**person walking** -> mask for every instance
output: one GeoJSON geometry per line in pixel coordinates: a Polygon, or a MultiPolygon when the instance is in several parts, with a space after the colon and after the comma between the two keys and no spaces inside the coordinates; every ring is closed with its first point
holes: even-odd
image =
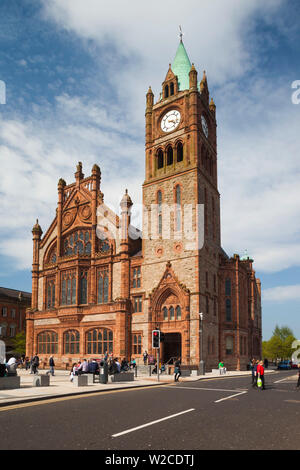
{"type": "Polygon", "coordinates": [[[299,392],[300,389],[300,363],[298,363],[298,380],[296,388],[299,392]]]}
{"type": "Polygon", "coordinates": [[[261,360],[258,365],[257,368],[257,376],[259,380],[260,378],[262,383],[261,386],[261,390],[265,390],[264,372],[264,362],[261,360]]]}
{"type": "Polygon", "coordinates": [[[54,357],[51,355],[49,359],[49,371],[46,372],[47,375],[50,374],[53,376],[54,376],[54,369],[55,365],[54,361],[54,357]]]}
{"type": "Polygon", "coordinates": [[[252,376],[252,386],[253,386],[255,379],[255,366],[256,362],[254,358],[253,358],[251,362],[250,363],[250,368],[252,376]]]}
{"type": "Polygon", "coordinates": [[[175,362],[174,367],[175,365],[174,370],[174,382],[179,381],[179,377],[181,376],[181,372],[180,359],[178,358],[175,362]]]}
{"type": "Polygon", "coordinates": [[[257,388],[257,377],[258,379],[257,373],[257,369],[259,362],[258,360],[254,361],[255,362],[254,365],[253,370],[254,378],[252,386],[253,388],[257,388]]]}
{"type": "Polygon", "coordinates": [[[39,361],[39,357],[37,353],[36,352],[34,358],[33,356],[32,364],[32,368],[33,374],[37,374],[38,373],[39,361]]]}
{"type": "Polygon", "coordinates": [[[148,354],[147,351],[144,351],[143,355],[143,359],[144,365],[147,365],[148,354]]]}

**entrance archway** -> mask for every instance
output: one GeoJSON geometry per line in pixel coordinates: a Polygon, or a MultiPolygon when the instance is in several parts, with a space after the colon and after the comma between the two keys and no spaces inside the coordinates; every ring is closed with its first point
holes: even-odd
{"type": "MultiPolygon", "coordinates": [[[[181,333],[165,333],[165,338],[161,346],[162,346],[161,350],[162,360],[163,363],[168,363],[166,362],[170,361],[175,358],[182,357],[181,337],[181,333]]],[[[168,362],[171,363],[173,362],[168,362]]]]}

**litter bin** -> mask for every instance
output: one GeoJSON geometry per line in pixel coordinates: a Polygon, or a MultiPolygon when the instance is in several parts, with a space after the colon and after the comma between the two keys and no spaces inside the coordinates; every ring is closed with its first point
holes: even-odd
{"type": "Polygon", "coordinates": [[[100,365],[99,370],[99,383],[105,384],[108,383],[108,365],[105,361],[104,365],[100,365]]]}

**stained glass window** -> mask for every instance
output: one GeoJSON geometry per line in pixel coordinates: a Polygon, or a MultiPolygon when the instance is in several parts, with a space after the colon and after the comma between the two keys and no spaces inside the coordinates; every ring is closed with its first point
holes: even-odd
{"type": "Polygon", "coordinates": [[[64,271],[61,276],[61,305],[71,305],[76,304],[76,275],[75,271],[64,271]]]}
{"type": "Polygon", "coordinates": [[[108,269],[109,268],[105,267],[104,268],[100,268],[98,272],[98,303],[100,304],[107,303],[109,299],[109,278],[108,269]]]}

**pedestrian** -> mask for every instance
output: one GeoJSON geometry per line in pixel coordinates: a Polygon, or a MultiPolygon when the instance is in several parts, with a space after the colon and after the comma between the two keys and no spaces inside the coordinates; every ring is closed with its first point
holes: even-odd
{"type": "Polygon", "coordinates": [[[255,364],[254,362],[253,372],[254,376],[252,386],[253,388],[257,388],[257,380],[258,376],[257,373],[257,369],[259,362],[258,360],[254,360],[255,364]]]}
{"type": "Polygon", "coordinates": [[[265,390],[264,372],[264,362],[261,360],[258,365],[257,368],[257,373],[258,379],[261,379],[261,390],[265,390]]]}
{"type": "Polygon", "coordinates": [[[82,363],[79,365],[78,370],[78,375],[80,375],[88,373],[88,363],[86,359],[84,359],[82,363]]]}
{"type": "Polygon", "coordinates": [[[39,357],[37,353],[36,352],[34,358],[33,356],[32,365],[32,372],[33,374],[37,374],[38,373],[39,361],[39,357]]]}
{"type": "Polygon", "coordinates": [[[136,365],[136,361],[133,357],[130,363],[130,365],[131,369],[135,369],[136,365]]]}
{"type": "Polygon", "coordinates": [[[298,363],[298,380],[296,388],[299,392],[300,389],[300,363],[298,363]]]}
{"type": "Polygon", "coordinates": [[[221,360],[218,365],[218,367],[220,371],[220,375],[223,374],[227,373],[226,372],[226,369],[222,360],[221,360]]]}
{"type": "Polygon", "coordinates": [[[252,375],[252,386],[253,386],[255,379],[255,366],[256,362],[254,358],[253,358],[251,362],[250,363],[250,368],[252,375]]]}
{"type": "Polygon", "coordinates": [[[180,358],[178,358],[175,362],[174,367],[175,365],[174,370],[174,382],[179,381],[179,377],[181,376],[181,369],[180,362],[180,358]]]}
{"type": "Polygon", "coordinates": [[[49,371],[46,372],[47,375],[50,374],[53,376],[54,376],[54,369],[55,365],[53,356],[51,355],[49,359],[49,371]]]}
{"type": "Polygon", "coordinates": [[[143,355],[143,359],[144,365],[147,365],[148,354],[147,351],[144,351],[143,355]]]}

